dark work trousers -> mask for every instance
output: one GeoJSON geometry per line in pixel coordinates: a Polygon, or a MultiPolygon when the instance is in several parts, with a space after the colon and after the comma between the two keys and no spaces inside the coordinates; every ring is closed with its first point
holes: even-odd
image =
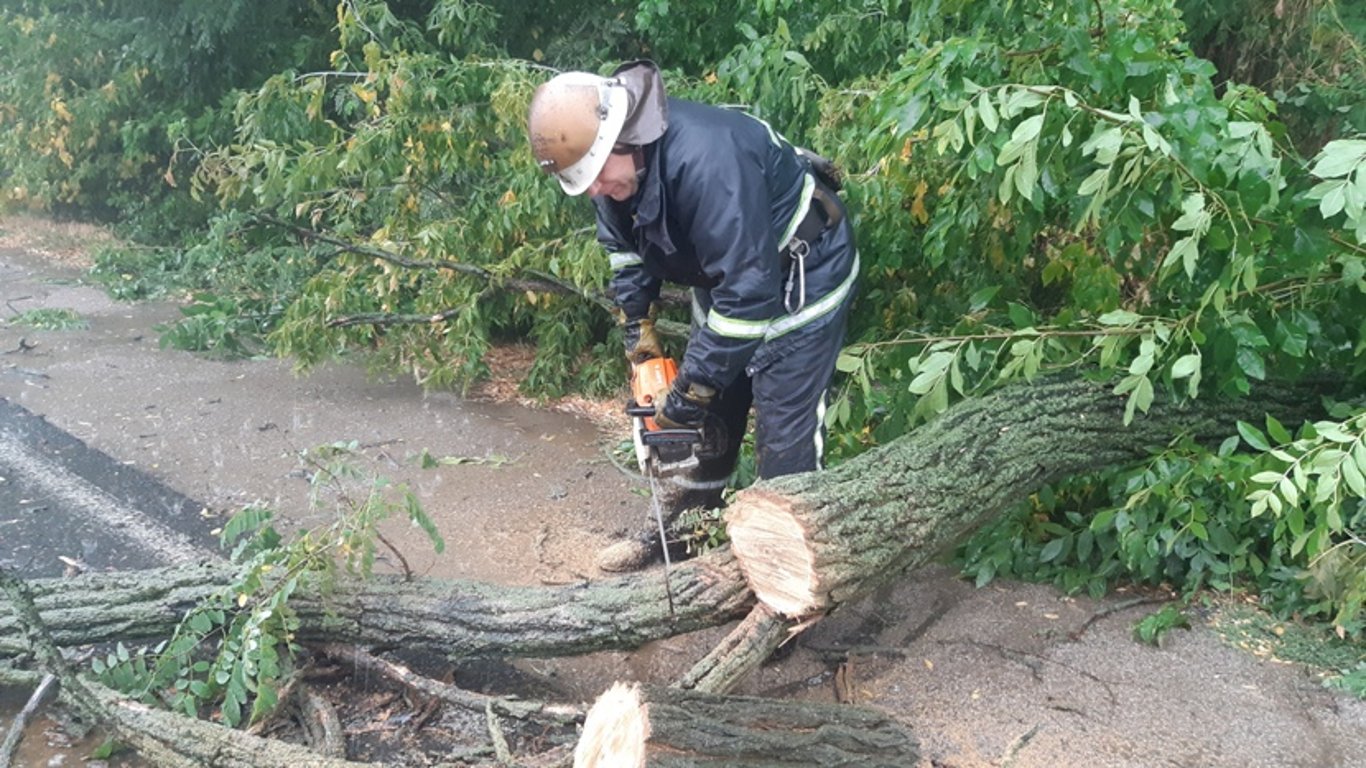
{"type": "Polygon", "coordinates": [[[835,310],[791,332],[762,343],[741,375],[715,398],[710,408],[724,424],[728,439],[720,455],[700,461],[694,471],[669,478],[661,489],[662,505],[671,515],[693,507],[715,508],[721,505],[722,492],[734,470],[747,427],[751,405],[755,413],[755,451],[758,477],[769,478],[819,469],[822,460],[826,399],[838,355],[843,345],[848,312],[854,296],[852,291],[835,310]]]}

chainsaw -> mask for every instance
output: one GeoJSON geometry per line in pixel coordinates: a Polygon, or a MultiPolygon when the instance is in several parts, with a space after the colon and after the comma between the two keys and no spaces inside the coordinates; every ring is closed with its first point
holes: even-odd
{"type": "Polygon", "coordinates": [[[677,374],[677,365],[673,359],[659,356],[633,365],[631,379],[632,398],[627,405],[626,412],[632,419],[632,434],[636,457],[640,470],[649,479],[653,512],[658,528],[665,566],[665,582],[671,618],[674,614],[673,597],[669,578],[671,565],[667,536],[661,504],[659,483],[661,478],[687,473],[699,464],[699,448],[704,444],[704,435],[701,429],[659,427],[653,418],[656,412],[656,399],[669,391],[677,374]]]}

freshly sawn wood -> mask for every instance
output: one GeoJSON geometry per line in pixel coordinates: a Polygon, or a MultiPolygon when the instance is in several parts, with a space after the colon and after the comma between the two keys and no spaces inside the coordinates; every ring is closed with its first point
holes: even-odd
{"type": "Polygon", "coordinates": [[[859,707],[747,697],[719,696],[692,691],[618,683],[605,692],[590,709],[575,753],[574,768],[648,768],[656,766],[743,765],[898,767],[916,763],[917,743],[905,726],[881,713],[859,707]]]}

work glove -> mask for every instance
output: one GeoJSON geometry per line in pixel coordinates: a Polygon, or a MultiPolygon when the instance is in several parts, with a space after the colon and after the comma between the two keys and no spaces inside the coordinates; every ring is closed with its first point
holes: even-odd
{"type": "Polygon", "coordinates": [[[646,318],[626,319],[623,313],[618,315],[623,325],[625,356],[630,364],[637,364],[646,360],[665,356],[663,349],[655,328],[655,319],[658,312],[657,305],[652,303],[646,318]]]}
{"type": "Polygon", "coordinates": [[[696,382],[688,382],[680,375],[663,401],[656,406],[655,423],[664,428],[702,428],[708,416],[708,408],[715,395],[715,388],[696,382]]]}

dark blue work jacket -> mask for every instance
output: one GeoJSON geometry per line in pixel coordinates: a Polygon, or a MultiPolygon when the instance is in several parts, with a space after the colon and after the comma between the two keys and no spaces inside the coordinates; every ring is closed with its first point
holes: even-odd
{"type": "Polygon", "coordinates": [[[645,170],[635,197],[625,202],[595,197],[599,239],[612,258],[614,299],[628,319],[645,318],[664,280],[694,287],[696,326],[679,371],[683,378],[723,389],[736,378],[762,344],[813,322],[837,306],[850,289],[857,266],[851,238],[842,239],[849,247],[823,249],[815,242],[804,260],[803,300],[795,303],[785,289],[791,270],[791,255],[786,247],[809,210],[815,179],[790,144],[763,122],[742,112],[670,98],[668,128],[660,139],[645,147],[645,170]]]}

